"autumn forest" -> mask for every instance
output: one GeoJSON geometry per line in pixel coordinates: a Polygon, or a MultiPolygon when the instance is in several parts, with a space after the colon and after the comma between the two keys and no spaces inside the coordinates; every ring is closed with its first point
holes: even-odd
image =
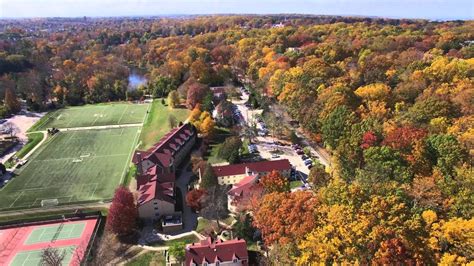
{"type": "Polygon", "coordinates": [[[283,254],[278,260],[282,265],[324,263],[399,265],[428,264],[459,265],[474,261],[474,173],[472,169],[474,150],[474,21],[431,22],[426,20],[403,20],[296,15],[292,16],[212,16],[169,18],[101,18],[0,20],[0,94],[4,103],[0,108],[0,115],[4,117],[18,112],[21,99],[32,111],[47,111],[65,106],[116,101],[139,100],[148,95],[155,98],[179,97],[188,109],[200,108],[211,112],[210,87],[230,84],[249,87],[252,105],[268,112],[275,106],[281,107],[303,130],[307,137],[327,150],[330,155],[330,167],[313,167],[309,175],[313,191],[292,193],[271,188],[248,208],[253,214],[252,225],[260,231],[265,245],[283,254]],[[129,90],[128,77],[135,69],[144,74],[149,82],[136,90],[129,90]]]}

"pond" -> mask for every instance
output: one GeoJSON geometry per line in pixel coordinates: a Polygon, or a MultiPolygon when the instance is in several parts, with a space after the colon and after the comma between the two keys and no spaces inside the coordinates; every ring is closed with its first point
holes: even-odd
{"type": "Polygon", "coordinates": [[[138,88],[139,86],[144,85],[147,83],[147,78],[143,75],[136,71],[131,71],[131,72],[128,78],[129,84],[129,90],[134,90],[138,88]]]}

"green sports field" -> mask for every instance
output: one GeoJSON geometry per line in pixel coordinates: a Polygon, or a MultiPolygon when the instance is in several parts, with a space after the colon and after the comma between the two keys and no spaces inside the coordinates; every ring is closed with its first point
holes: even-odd
{"type": "Polygon", "coordinates": [[[97,201],[111,198],[115,189],[120,183],[129,165],[130,158],[137,143],[140,132],[140,127],[124,127],[124,128],[66,131],[62,131],[51,137],[35,152],[26,165],[16,171],[17,176],[0,190],[0,210],[9,209],[39,207],[42,200],[53,199],[58,199],[60,204],[87,201],[97,201]]]}
{"type": "Polygon", "coordinates": [[[143,123],[144,118],[150,104],[113,103],[104,104],[90,105],[63,108],[50,113],[49,113],[30,129],[29,131],[45,130],[52,127],[59,128],[87,127],[94,126],[129,124],[143,123]]]}
{"type": "MultiPolygon", "coordinates": [[[[25,251],[18,253],[10,264],[10,266],[18,266],[37,265],[41,265],[42,255],[43,250],[33,250],[29,251],[25,251]]],[[[65,254],[64,258],[62,262],[63,265],[69,265],[72,259],[74,250],[75,250],[76,246],[67,246],[69,247],[54,248],[56,249],[61,253],[65,254]]]]}

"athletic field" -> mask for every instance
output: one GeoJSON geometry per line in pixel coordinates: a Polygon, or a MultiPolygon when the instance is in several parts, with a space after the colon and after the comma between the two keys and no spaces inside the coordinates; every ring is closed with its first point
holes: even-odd
{"type": "Polygon", "coordinates": [[[125,127],[110,129],[95,129],[71,131],[62,131],[56,134],[41,145],[35,153],[28,159],[28,163],[16,171],[17,176],[0,190],[0,210],[37,207],[41,206],[42,200],[58,200],[58,204],[89,201],[98,201],[111,198],[115,189],[121,182],[129,165],[132,153],[136,146],[140,132],[140,127],[125,127]]]}
{"type": "Polygon", "coordinates": [[[65,256],[61,265],[78,265],[84,256],[86,251],[87,246],[90,241],[97,223],[97,219],[84,219],[86,220],[57,222],[41,225],[34,225],[18,227],[0,230],[0,265],[24,266],[27,265],[41,265],[42,250],[48,247],[64,252],[65,256]]]}
{"type": "Polygon", "coordinates": [[[45,116],[29,130],[34,131],[45,130],[52,127],[59,128],[85,127],[111,125],[132,124],[139,124],[143,123],[149,104],[112,103],[106,104],[89,105],[63,108],[50,113],[45,116]]]}

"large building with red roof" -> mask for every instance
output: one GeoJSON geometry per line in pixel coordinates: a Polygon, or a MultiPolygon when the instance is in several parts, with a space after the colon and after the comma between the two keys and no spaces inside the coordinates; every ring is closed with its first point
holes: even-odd
{"type": "Polygon", "coordinates": [[[216,266],[222,265],[231,266],[249,265],[249,259],[246,242],[242,239],[235,239],[226,241],[218,240],[214,242],[209,237],[199,243],[195,243],[186,245],[185,256],[185,266],[195,266],[199,265],[216,266]]]}
{"type": "Polygon", "coordinates": [[[230,185],[235,184],[239,182],[246,177],[255,175],[262,176],[267,174],[274,170],[278,171],[282,175],[289,178],[292,168],[290,162],[286,159],[279,159],[281,160],[255,162],[229,165],[215,166],[213,168],[214,173],[218,180],[219,185],[230,185]]]}
{"type": "Polygon", "coordinates": [[[133,157],[133,162],[137,167],[137,176],[138,204],[139,216],[143,219],[155,220],[167,216],[176,215],[175,210],[175,178],[175,172],[176,166],[180,165],[189,153],[195,142],[197,137],[196,129],[190,124],[185,124],[173,129],[156,143],[153,147],[145,151],[136,151],[133,157]]]}
{"type": "Polygon", "coordinates": [[[228,200],[228,210],[233,213],[237,213],[242,211],[241,204],[247,201],[252,195],[252,193],[257,193],[258,186],[254,186],[258,183],[259,178],[258,175],[251,175],[244,178],[240,181],[232,186],[232,188],[227,192],[228,200]]]}

